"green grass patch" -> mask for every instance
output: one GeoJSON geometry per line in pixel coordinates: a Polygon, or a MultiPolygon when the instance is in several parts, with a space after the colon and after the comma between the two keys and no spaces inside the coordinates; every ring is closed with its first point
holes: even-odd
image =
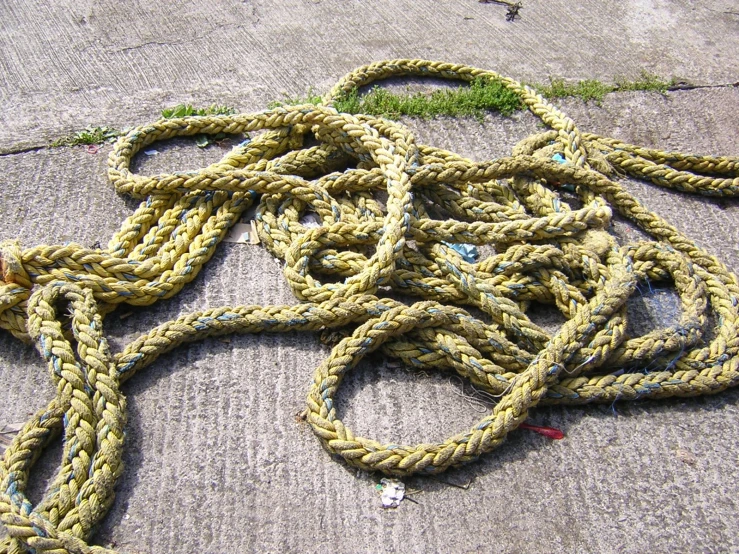
{"type": "Polygon", "coordinates": [[[442,116],[456,117],[464,116],[482,119],[486,111],[497,111],[507,116],[524,107],[517,95],[510,91],[498,81],[479,79],[471,82],[469,87],[460,87],[456,89],[434,91],[430,95],[419,92],[411,94],[397,94],[378,87],[372,88],[367,94],[360,96],[354,91],[345,97],[335,100],[335,106],[337,110],[349,113],[363,113],[391,118],[406,116],[426,119],[442,116]]]}
{"type": "MultiPolygon", "coordinates": [[[[230,115],[237,113],[235,108],[228,106],[214,104],[208,107],[202,108],[196,108],[189,104],[179,104],[173,107],[163,109],[161,113],[163,118],[167,119],[197,116],[230,115]]],[[[199,134],[195,136],[195,143],[200,148],[205,148],[211,144],[224,139],[227,135],[224,133],[220,133],[213,135],[199,134]]]]}
{"type": "Polygon", "coordinates": [[[613,84],[608,84],[595,80],[584,80],[573,83],[568,83],[561,79],[552,79],[549,85],[533,85],[535,89],[548,99],[571,97],[579,98],[585,101],[593,101],[601,103],[607,93],[627,91],[645,91],[665,94],[675,83],[674,78],[668,81],[647,72],[642,72],[641,77],[633,81],[625,80],[620,80],[613,84]]]}
{"type": "Polygon", "coordinates": [[[678,83],[674,77],[669,80],[665,80],[656,75],[642,71],[640,78],[633,81],[617,81],[616,88],[617,91],[646,91],[657,92],[663,95],[678,83]]]}
{"type": "MultiPolygon", "coordinates": [[[[94,127],[90,126],[83,130],[60,138],[52,142],[50,146],[54,147],[86,145],[97,145],[113,141],[124,133],[122,131],[109,127],[94,127]]],[[[188,104],[180,104],[173,107],[163,109],[161,113],[163,118],[167,119],[191,116],[224,115],[231,115],[237,113],[237,109],[227,106],[215,104],[205,108],[196,108],[188,104]]],[[[226,135],[222,133],[214,136],[196,135],[196,144],[204,148],[212,142],[223,139],[226,135]]]]}
{"type": "Polygon", "coordinates": [[[541,94],[547,98],[551,99],[555,98],[576,97],[586,101],[592,101],[601,102],[605,95],[616,90],[615,86],[606,84],[596,80],[584,80],[574,83],[568,83],[561,79],[552,79],[549,85],[534,85],[533,87],[541,94]]]}
{"type": "MultiPolygon", "coordinates": [[[[496,111],[507,116],[524,107],[519,97],[498,81],[489,79],[478,79],[471,82],[469,86],[446,90],[438,90],[431,93],[397,93],[375,86],[362,96],[355,90],[334,100],[334,106],[338,111],[353,114],[367,114],[390,118],[405,116],[426,119],[442,116],[457,117],[461,116],[474,117],[481,121],[486,111],[496,111]]],[[[622,80],[610,85],[597,80],[585,80],[569,83],[561,79],[552,79],[548,85],[533,85],[534,89],[547,98],[552,99],[571,97],[579,98],[583,101],[601,103],[607,93],[623,91],[651,91],[665,94],[674,84],[674,80],[665,80],[657,76],[643,72],[640,78],[632,81],[622,80]]],[[[310,90],[305,96],[286,99],[270,103],[269,108],[287,105],[312,104],[316,105],[322,103],[322,97],[310,90]]]]}
{"type": "Polygon", "coordinates": [[[110,127],[88,127],[83,130],[58,139],[51,143],[51,147],[102,144],[106,142],[111,142],[121,135],[121,131],[110,127]]]}
{"type": "MultiPolygon", "coordinates": [[[[440,116],[471,116],[481,119],[486,111],[498,111],[507,116],[524,107],[518,96],[508,90],[500,82],[487,79],[479,79],[471,82],[470,86],[449,90],[438,90],[428,94],[420,92],[409,94],[398,94],[376,86],[361,96],[356,89],[343,97],[335,99],[334,106],[338,111],[353,114],[365,114],[391,118],[406,116],[427,119],[440,116]]],[[[270,108],[287,105],[312,104],[316,105],[322,103],[322,97],[309,90],[305,97],[289,98],[271,103],[270,108]]]]}
{"type": "Polygon", "coordinates": [[[173,107],[163,109],[161,113],[163,118],[167,119],[194,116],[225,115],[232,115],[238,112],[237,110],[231,107],[223,105],[218,105],[214,104],[205,108],[196,108],[189,104],[179,104],[173,107]]]}
{"type": "Polygon", "coordinates": [[[273,101],[268,104],[268,109],[273,109],[282,106],[291,106],[305,104],[311,104],[316,105],[321,104],[323,100],[322,96],[318,94],[311,88],[309,88],[305,96],[291,97],[287,97],[280,101],[273,101]]]}

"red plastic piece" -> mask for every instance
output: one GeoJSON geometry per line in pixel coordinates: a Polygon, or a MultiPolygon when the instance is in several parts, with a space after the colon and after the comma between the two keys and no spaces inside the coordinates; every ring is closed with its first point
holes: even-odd
{"type": "Polygon", "coordinates": [[[533,425],[525,423],[521,423],[519,427],[523,429],[527,429],[535,432],[554,440],[560,440],[564,438],[565,434],[560,430],[555,428],[540,426],[533,425]]]}

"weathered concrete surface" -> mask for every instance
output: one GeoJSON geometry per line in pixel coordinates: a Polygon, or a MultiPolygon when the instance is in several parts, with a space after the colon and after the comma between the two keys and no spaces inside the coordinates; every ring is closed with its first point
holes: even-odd
{"type": "MultiPolygon", "coordinates": [[[[739,550],[735,526],[739,512],[736,428],[739,424],[739,391],[710,398],[535,411],[532,421],[564,429],[568,437],[558,443],[521,431],[478,463],[433,479],[410,479],[406,486],[423,491],[394,511],[381,511],[373,476],[358,474],[330,459],[306,425],[296,421],[315,367],[328,352],[315,336],[294,334],[210,340],[175,350],[125,385],[130,411],[124,473],[116,502],[94,540],[127,552],[730,552],[739,550]],[[465,491],[442,482],[471,485],[465,491]]],[[[121,126],[145,123],[174,102],[227,103],[255,111],[284,91],[298,95],[311,85],[321,92],[353,66],[392,56],[420,56],[468,62],[536,82],[551,76],[604,79],[637,75],[642,68],[711,85],[737,81],[738,18],[727,1],[696,8],[689,2],[567,2],[526,2],[522,20],[506,24],[502,7],[474,2],[365,4],[336,2],[237,3],[221,1],[201,10],[195,2],[176,9],[162,3],[131,8],[105,3],[57,3],[53,9],[18,2],[0,8],[3,117],[0,148],[18,150],[92,123],[121,126]]],[[[93,155],[80,148],[45,149],[0,156],[0,239],[20,237],[24,244],[107,241],[136,203],[116,195],[104,178],[107,147],[93,155]]],[[[644,145],[692,152],[736,155],[739,150],[739,89],[728,87],[660,94],[610,94],[601,107],[570,100],[560,105],[584,129],[644,145]]],[[[343,418],[359,435],[410,443],[439,439],[472,425],[484,409],[454,377],[389,369],[380,357],[371,357],[350,376],[341,397],[343,418]]],[[[117,350],[140,333],[179,314],[221,305],[295,303],[277,264],[262,248],[224,244],[198,278],[177,297],[144,309],[120,309],[106,319],[106,332],[117,350]]],[[[738,201],[702,199],[633,184],[634,194],[739,271],[738,201]]],[[[534,117],[524,114],[507,119],[492,115],[484,121],[407,121],[419,140],[481,159],[502,155],[538,127],[534,117]]],[[[4,333],[0,337],[0,425],[22,421],[51,397],[53,389],[38,353],[4,333]]],[[[141,173],[199,167],[223,154],[216,146],[203,150],[176,144],[138,162],[141,173]]],[[[675,313],[675,298],[668,290],[633,304],[643,329],[665,324],[675,313]]],[[[61,453],[58,447],[42,460],[48,478],[61,453]]],[[[32,496],[41,498],[44,479],[38,479],[32,496]]]]}
{"type": "Polygon", "coordinates": [[[62,1],[45,3],[15,0],[3,3],[0,24],[0,149],[37,144],[89,124],[107,124],[121,127],[158,116],[161,106],[187,101],[199,104],[228,103],[246,111],[258,110],[282,94],[301,95],[311,86],[323,92],[341,75],[362,64],[395,57],[439,59],[485,67],[528,82],[546,82],[549,77],[605,80],[638,77],[642,70],[695,83],[712,85],[736,82],[739,78],[739,11],[732,0],[697,3],[686,0],[629,0],[618,2],[540,0],[525,2],[520,21],[505,22],[505,7],[473,0],[370,2],[331,0],[253,0],[185,1],[173,6],[167,2],[62,1]]]}

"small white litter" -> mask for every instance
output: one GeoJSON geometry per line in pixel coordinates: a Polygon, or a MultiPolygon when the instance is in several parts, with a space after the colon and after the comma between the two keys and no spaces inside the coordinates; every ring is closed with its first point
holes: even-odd
{"type": "Polygon", "coordinates": [[[256,228],[255,221],[251,221],[248,223],[238,223],[234,225],[223,240],[226,242],[244,244],[250,244],[255,245],[260,243],[256,228]]]}
{"type": "Polygon", "coordinates": [[[403,499],[405,494],[405,484],[401,481],[394,479],[383,478],[376,487],[381,493],[381,498],[382,504],[384,509],[397,508],[403,499]]]}

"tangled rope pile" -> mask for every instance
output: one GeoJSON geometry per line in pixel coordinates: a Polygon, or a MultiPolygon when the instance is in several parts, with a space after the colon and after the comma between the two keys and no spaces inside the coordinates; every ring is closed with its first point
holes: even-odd
{"type": "Polygon", "coordinates": [[[6,452],[0,469],[0,515],[8,533],[0,552],[108,553],[86,541],[113,501],[115,483],[120,474],[126,411],[120,385],[165,352],[187,342],[222,334],[348,328],[348,332],[317,370],[308,398],[307,418],[327,450],[359,468],[395,475],[434,473],[470,461],[498,446],[539,403],[573,404],[715,393],[739,383],[739,281],[725,266],[631,196],[610,177],[619,173],[683,191],[731,196],[739,190],[739,159],[664,153],[581,132],[570,119],[529,88],[492,72],[459,65],[416,60],[396,60],[364,66],[341,79],[320,105],[300,105],[246,115],[191,117],[161,121],[132,131],[118,141],[110,156],[109,177],[119,192],[145,199],[103,251],[74,244],[21,248],[16,241],[1,244],[0,325],[23,340],[35,340],[57,385],[57,396],[25,425],[6,452]],[[511,90],[551,129],[520,142],[510,157],[477,163],[440,149],[416,144],[411,133],[398,123],[368,116],[337,113],[331,101],[378,79],[402,75],[497,80],[511,90]],[[386,445],[356,436],[340,421],[334,398],[344,375],[366,354],[378,348],[412,366],[450,369],[499,399],[492,412],[468,431],[436,444],[386,445]],[[156,327],[113,356],[102,333],[102,316],[120,304],[146,305],[175,294],[193,279],[235,222],[257,198],[257,231],[270,252],[285,261],[285,275],[301,305],[223,307],[190,314],[156,327]],[[171,137],[261,131],[215,164],[197,171],[143,177],[130,171],[131,158],[145,146],[171,137]],[[683,311],[676,325],[629,338],[625,302],[646,279],[674,282],[683,311]],[[44,499],[35,508],[24,495],[30,472],[41,451],[61,432],[65,438],[62,464],[44,499]],[[614,208],[656,240],[620,246],[608,229],[614,208]],[[532,302],[554,304],[567,320],[552,337],[525,314],[532,302]],[[495,254],[470,264],[450,244],[493,245],[495,254]],[[559,191],[560,183],[573,184],[581,207],[571,207],[559,191]],[[392,299],[388,291],[423,299],[413,304],[392,299]],[[318,228],[301,223],[309,211],[321,218],[318,228]],[[485,313],[484,321],[459,306],[471,306],[485,313]],[[69,322],[59,314],[67,305],[72,313],[69,322]]]}

